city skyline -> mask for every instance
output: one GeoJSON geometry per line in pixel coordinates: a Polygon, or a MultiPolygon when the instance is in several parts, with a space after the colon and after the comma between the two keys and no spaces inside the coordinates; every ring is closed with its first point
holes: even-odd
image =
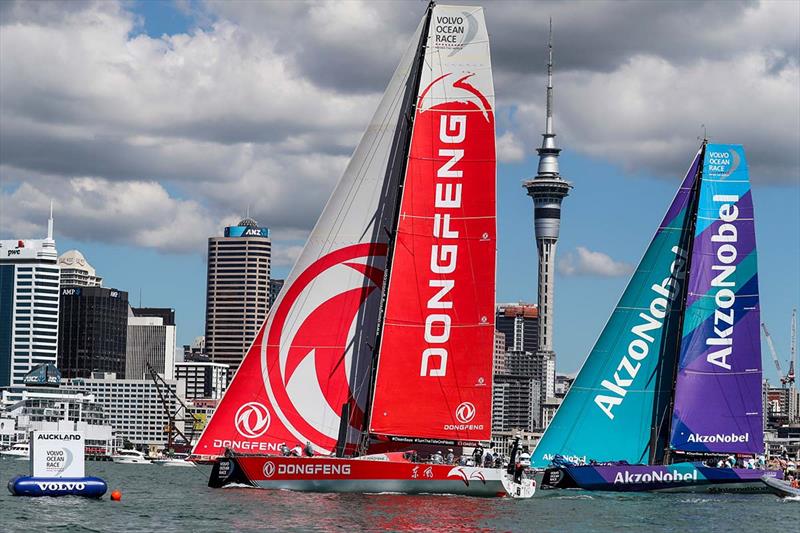
{"type": "MultiPolygon", "coordinates": [[[[39,50],[25,32],[47,27],[51,39],[78,34],[97,41],[99,58],[120,52],[122,44],[136,49],[124,60],[142,67],[150,80],[165,91],[164,102],[139,111],[155,120],[149,125],[123,111],[150,97],[130,79],[114,89],[125,96],[116,101],[105,92],[72,109],[57,98],[50,105],[63,108],[60,120],[44,120],[32,113],[18,87],[35,86],[30,77],[3,85],[0,228],[3,238],[42,238],[50,196],[54,199],[58,250],[79,249],[106,279],[106,285],[129,291],[135,305],[142,290],[142,305],[175,307],[180,346],[203,332],[205,300],[205,240],[240,218],[250,203],[253,216],[273,230],[274,277],[283,278],[337,178],[399,53],[396,43],[406,41],[422,8],[418,2],[361,6],[368,15],[350,22],[387,45],[379,52],[362,51],[356,38],[348,36],[346,17],[332,15],[327,31],[307,32],[308,49],[297,43],[281,49],[269,39],[287,41],[278,24],[291,17],[297,27],[313,28],[326,5],[278,8],[270,3],[275,20],[266,25],[260,8],[235,5],[162,4],[161,10],[136,2],[88,7],[61,18],[57,9],[32,14],[16,3],[2,11],[0,24],[20,24],[4,33],[2,79],[9,80],[23,74],[6,55],[39,50]],[[170,86],[169,61],[179,59],[212,79],[213,92],[185,96],[214,113],[191,115],[173,101],[196,82],[175,76],[186,85],[170,86]],[[198,62],[202,53],[227,57],[235,71],[203,70],[198,62]],[[162,103],[178,110],[155,121],[162,103]],[[275,93],[288,113],[278,113],[270,100],[275,93]],[[248,70],[263,71],[269,82],[251,77],[248,70]],[[233,102],[221,103],[213,96],[231,93],[233,102]],[[290,71],[272,69],[281,58],[290,71]],[[334,101],[337,110],[322,106],[321,101],[334,101]],[[25,150],[25,139],[39,154],[25,150]],[[87,142],[85,132],[99,133],[87,142]],[[189,132],[196,125],[206,133],[189,132]]],[[[520,186],[522,179],[536,175],[536,140],[544,125],[544,48],[548,15],[555,19],[558,127],[562,170],[577,186],[565,208],[559,244],[555,341],[559,372],[576,371],[609,315],[699,143],[704,122],[712,139],[744,143],[752,169],[760,258],[763,315],[783,360],[788,354],[790,311],[800,301],[800,198],[797,157],[797,79],[796,30],[772,23],[795,16],[796,5],[765,4],[731,7],[726,31],[748,41],[746,46],[709,29],[701,31],[677,16],[689,4],[635,5],[626,20],[641,21],[620,34],[615,4],[587,5],[539,3],[531,14],[513,4],[494,2],[486,7],[496,67],[498,103],[499,263],[497,301],[535,301],[536,285],[530,269],[536,262],[530,201],[520,186]],[[743,78],[755,85],[730,96],[723,89],[743,78]],[[648,31],[647,19],[656,17],[673,33],[648,31]],[[533,28],[523,36],[512,29],[522,26],[533,28]],[[755,119],[769,117],[768,129],[755,119]]],[[[76,58],[74,67],[97,69],[93,60],[76,58]]],[[[776,379],[767,353],[763,354],[765,376],[776,379]]]]}

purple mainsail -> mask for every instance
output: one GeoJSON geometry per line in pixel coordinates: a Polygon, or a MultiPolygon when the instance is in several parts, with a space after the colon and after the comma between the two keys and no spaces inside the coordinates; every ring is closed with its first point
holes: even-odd
{"type": "Polygon", "coordinates": [[[690,263],[690,271],[675,394],[670,446],[678,451],[728,453],[764,453],[761,393],[762,372],[759,327],[759,305],[757,263],[751,191],[743,148],[739,145],[707,144],[704,156],[695,234],[690,263]]]}

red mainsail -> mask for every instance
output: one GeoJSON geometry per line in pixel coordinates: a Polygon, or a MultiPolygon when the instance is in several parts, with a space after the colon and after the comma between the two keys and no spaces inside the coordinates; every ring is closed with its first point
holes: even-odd
{"type": "Polygon", "coordinates": [[[425,440],[478,441],[490,439],[496,254],[496,166],[492,79],[482,9],[437,6],[434,10],[416,112],[410,152],[393,251],[369,429],[375,435],[425,440]],[[459,34],[460,44],[454,45],[445,37],[459,34]]]}

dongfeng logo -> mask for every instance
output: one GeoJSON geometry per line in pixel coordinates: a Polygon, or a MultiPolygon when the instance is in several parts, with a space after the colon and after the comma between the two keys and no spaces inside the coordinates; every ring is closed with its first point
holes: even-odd
{"type": "Polygon", "coordinates": [[[265,477],[270,478],[275,474],[276,468],[275,464],[271,461],[267,461],[264,466],[263,468],[263,472],[265,476],[265,477]]]}
{"type": "Polygon", "coordinates": [[[472,403],[468,402],[463,402],[456,408],[455,415],[457,420],[462,424],[467,424],[472,421],[476,414],[476,408],[472,403]]]}
{"type": "Polygon", "coordinates": [[[269,427],[271,420],[270,414],[266,407],[262,404],[257,402],[250,402],[241,406],[237,412],[234,420],[236,429],[243,437],[250,438],[257,438],[264,434],[269,427]]]}

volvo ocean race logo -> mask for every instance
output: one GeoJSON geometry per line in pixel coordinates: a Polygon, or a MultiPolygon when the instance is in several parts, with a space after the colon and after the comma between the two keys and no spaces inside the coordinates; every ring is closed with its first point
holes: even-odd
{"type": "Polygon", "coordinates": [[[236,413],[234,420],[235,426],[240,435],[244,437],[253,439],[259,437],[265,433],[269,427],[271,420],[269,412],[263,404],[256,402],[250,402],[241,406],[236,413]]]}
{"type": "Polygon", "coordinates": [[[468,402],[462,402],[457,408],[455,412],[456,419],[463,424],[467,424],[472,421],[475,416],[476,412],[476,408],[472,403],[468,402]]]}
{"type": "Polygon", "coordinates": [[[264,465],[263,470],[264,475],[266,478],[270,478],[275,474],[276,468],[275,463],[271,461],[267,461],[264,465]]]}
{"type": "MultiPolygon", "coordinates": [[[[265,370],[265,388],[275,413],[294,438],[301,442],[310,441],[319,448],[331,449],[335,446],[342,406],[348,403],[350,410],[350,427],[360,429],[364,421],[363,405],[350,386],[351,380],[368,371],[368,359],[363,353],[375,337],[364,337],[365,331],[374,331],[375,324],[360,322],[378,314],[364,311],[372,294],[379,296],[383,281],[383,270],[387,248],[385,243],[362,243],[341,248],[321,257],[311,264],[287,287],[269,320],[261,347],[261,367],[265,370]]],[[[379,306],[379,298],[371,298],[372,305],[379,306]]]]}

